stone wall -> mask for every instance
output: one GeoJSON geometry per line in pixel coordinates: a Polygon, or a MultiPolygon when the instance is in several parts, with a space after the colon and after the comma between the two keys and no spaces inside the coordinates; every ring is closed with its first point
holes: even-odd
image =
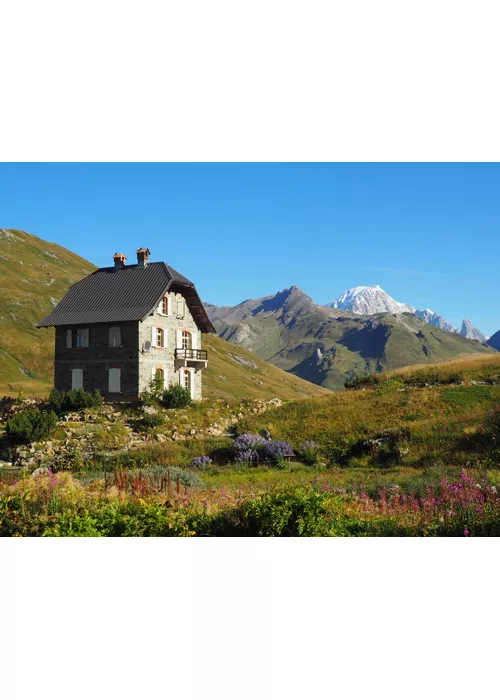
{"type": "Polygon", "coordinates": [[[139,344],[138,340],[139,332],[137,321],[118,324],[88,324],[84,327],[89,328],[89,348],[66,348],[66,328],[56,327],[55,342],[55,359],[54,386],[60,391],[66,391],[72,388],[72,369],[83,369],[83,388],[87,391],[99,390],[108,400],[120,400],[136,397],[139,391],[138,352],[139,344]],[[108,371],[113,368],[121,369],[121,395],[113,395],[108,392],[108,371]],[[109,329],[118,325],[121,329],[121,347],[109,347],[109,329]]]}
{"type": "MultiPolygon", "coordinates": [[[[186,304],[184,304],[184,315],[181,319],[177,316],[176,301],[182,298],[182,295],[169,292],[171,313],[167,316],[160,313],[158,308],[139,325],[139,392],[148,388],[153,377],[153,370],[163,368],[165,379],[165,387],[180,383],[181,362],[175,360],[175,349],[177,345],[177,331],[187,330],[193,334],[196,346],[199,350],[202,346],[202,334],[199,330],[186,304]],[[162,328],[167,340],[165,348],[151,347],[149,351],[145,351],[145,342],[153,342],[152,331],[153,327],[162,328]]],[[[201,371],[200,363],[191,363],[188,368],[193,374],[192,395],[195,400],[201,399],[202,394],[201,371]]]]}

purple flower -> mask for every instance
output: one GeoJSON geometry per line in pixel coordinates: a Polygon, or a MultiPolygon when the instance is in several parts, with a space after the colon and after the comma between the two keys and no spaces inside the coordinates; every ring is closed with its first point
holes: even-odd
{"type": "Polygon", "coordinates": [[[192,468],[196,468],[201,469],[206,468],[213,463],[212,459],[207,456],[200,456],[192,459],[190,466],[192,468]]]}
{"type": "Polygon", "coordinates": [[[295,455],[292,448],[286,441],[280,440],[266,442],[266,443],[263,449],[263,456],[268,459],[272,461],[277,461],[286,457],[291,457],[295,455]]]}

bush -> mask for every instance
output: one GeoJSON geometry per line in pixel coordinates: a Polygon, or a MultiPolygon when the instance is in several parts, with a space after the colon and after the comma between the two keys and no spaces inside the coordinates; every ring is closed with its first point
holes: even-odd
{"type": "Polygon", "coordinates": [[[191,401],[191,396],[189,391],[185,388],[179,385],[172,385],[169,389],[165,390],[159,397],[161,403],[167,408],[184,408],[190,405],[191,401]]]}
{"type": "Polygon", "coordinates": [[[163,424],[163,420],[159,415],[146,415],[136,422],[135,426],[138,431],[147,432],[163,424]]]}
{"type": "Polygon", "coordinates": [[[248,463],[257,462],[260,458],[261,451],[267,443],[264,437],[247,433],[236,438],[233,443],[232,449],[235,461],[242,463],[248,463]]]}
{"type": "Polygon", "coordinates": [[[102,403],[102,397],[100,393],[97,389],[93,392],[87,392],[83,389],[73,390],[73,389],[66,392],[59,392],[54,388],[50,391],[49,401],[49,405],[51,409],[57,413],[63,413],[69,411],[77,411],[86,408],[99,407],[102,403]]]}
{"type": "Polygon", "coordinates": [[[304,444],[300,445],[299,450],[299,454],[302,460],[305,464],[312,465],[316,464],[319,460],[319,448],[317,444],[312,440],[307,440],[304,444]]]}
{"type": "Polygon", "coordinates": [[[263,458],[279,464],[284,462],[285,458],[294,456],[294,452],[291,446],[284,440],[267,441],[261,452],[263,458]]]}
{"type": "Polygon", "coordinates": [[[192,468],[201,469],[205,469],[209,467],[214,462],[211,458],[207,456],[200,456],[192,459],[192,460],[189,466],[192,468]]]}
{"type": "Polygon", "coordinates": [[[57,422],[56,414],[52,411],[48,413],[45,413],[36,408],[21,412],[9,418],[6,424],[6,434],[12,441],[20,443],[28,443],[43,439],[49,435],[56,426],[57,422]]]}

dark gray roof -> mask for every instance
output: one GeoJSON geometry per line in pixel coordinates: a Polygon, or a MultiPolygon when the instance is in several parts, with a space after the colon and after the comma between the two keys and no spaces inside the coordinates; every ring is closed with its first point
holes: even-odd
{"type": "Polygon", "coordinates": [[[192,282],[165,263],[150,263],[145,267],[131,265],[118,269],[111,267],[99,269],[71,287],[53,311],[37,327],[43,327],[133,321],[140,321],[147,317],[159,302],[164,293],[170,289],[178,289],[185,297],[191,312],[201,330],[205,332],[216,332],[207,315],[192,282]]]}

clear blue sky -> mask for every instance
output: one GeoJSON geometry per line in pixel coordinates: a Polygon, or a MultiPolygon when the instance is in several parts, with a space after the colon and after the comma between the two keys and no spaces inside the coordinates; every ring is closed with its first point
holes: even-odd
{"type": "Polygon", "coordinates": [[[320,303],[326,303],[350,286],[379,284],[397,300],[439,312],[458,326],[465,315],[488,336],[500,328],[500,166],[496,164],[1,164],[0,169],[0,227],[22,229],[70,249],[99,266],[112,264],[112,253],[122,249],[133,263],[137,247],[149,246],[153,260],[164,260],[194,281],[203,299],[216,304],[235,304],[245,299],[271,294],[294,283],[320,303]]]}

